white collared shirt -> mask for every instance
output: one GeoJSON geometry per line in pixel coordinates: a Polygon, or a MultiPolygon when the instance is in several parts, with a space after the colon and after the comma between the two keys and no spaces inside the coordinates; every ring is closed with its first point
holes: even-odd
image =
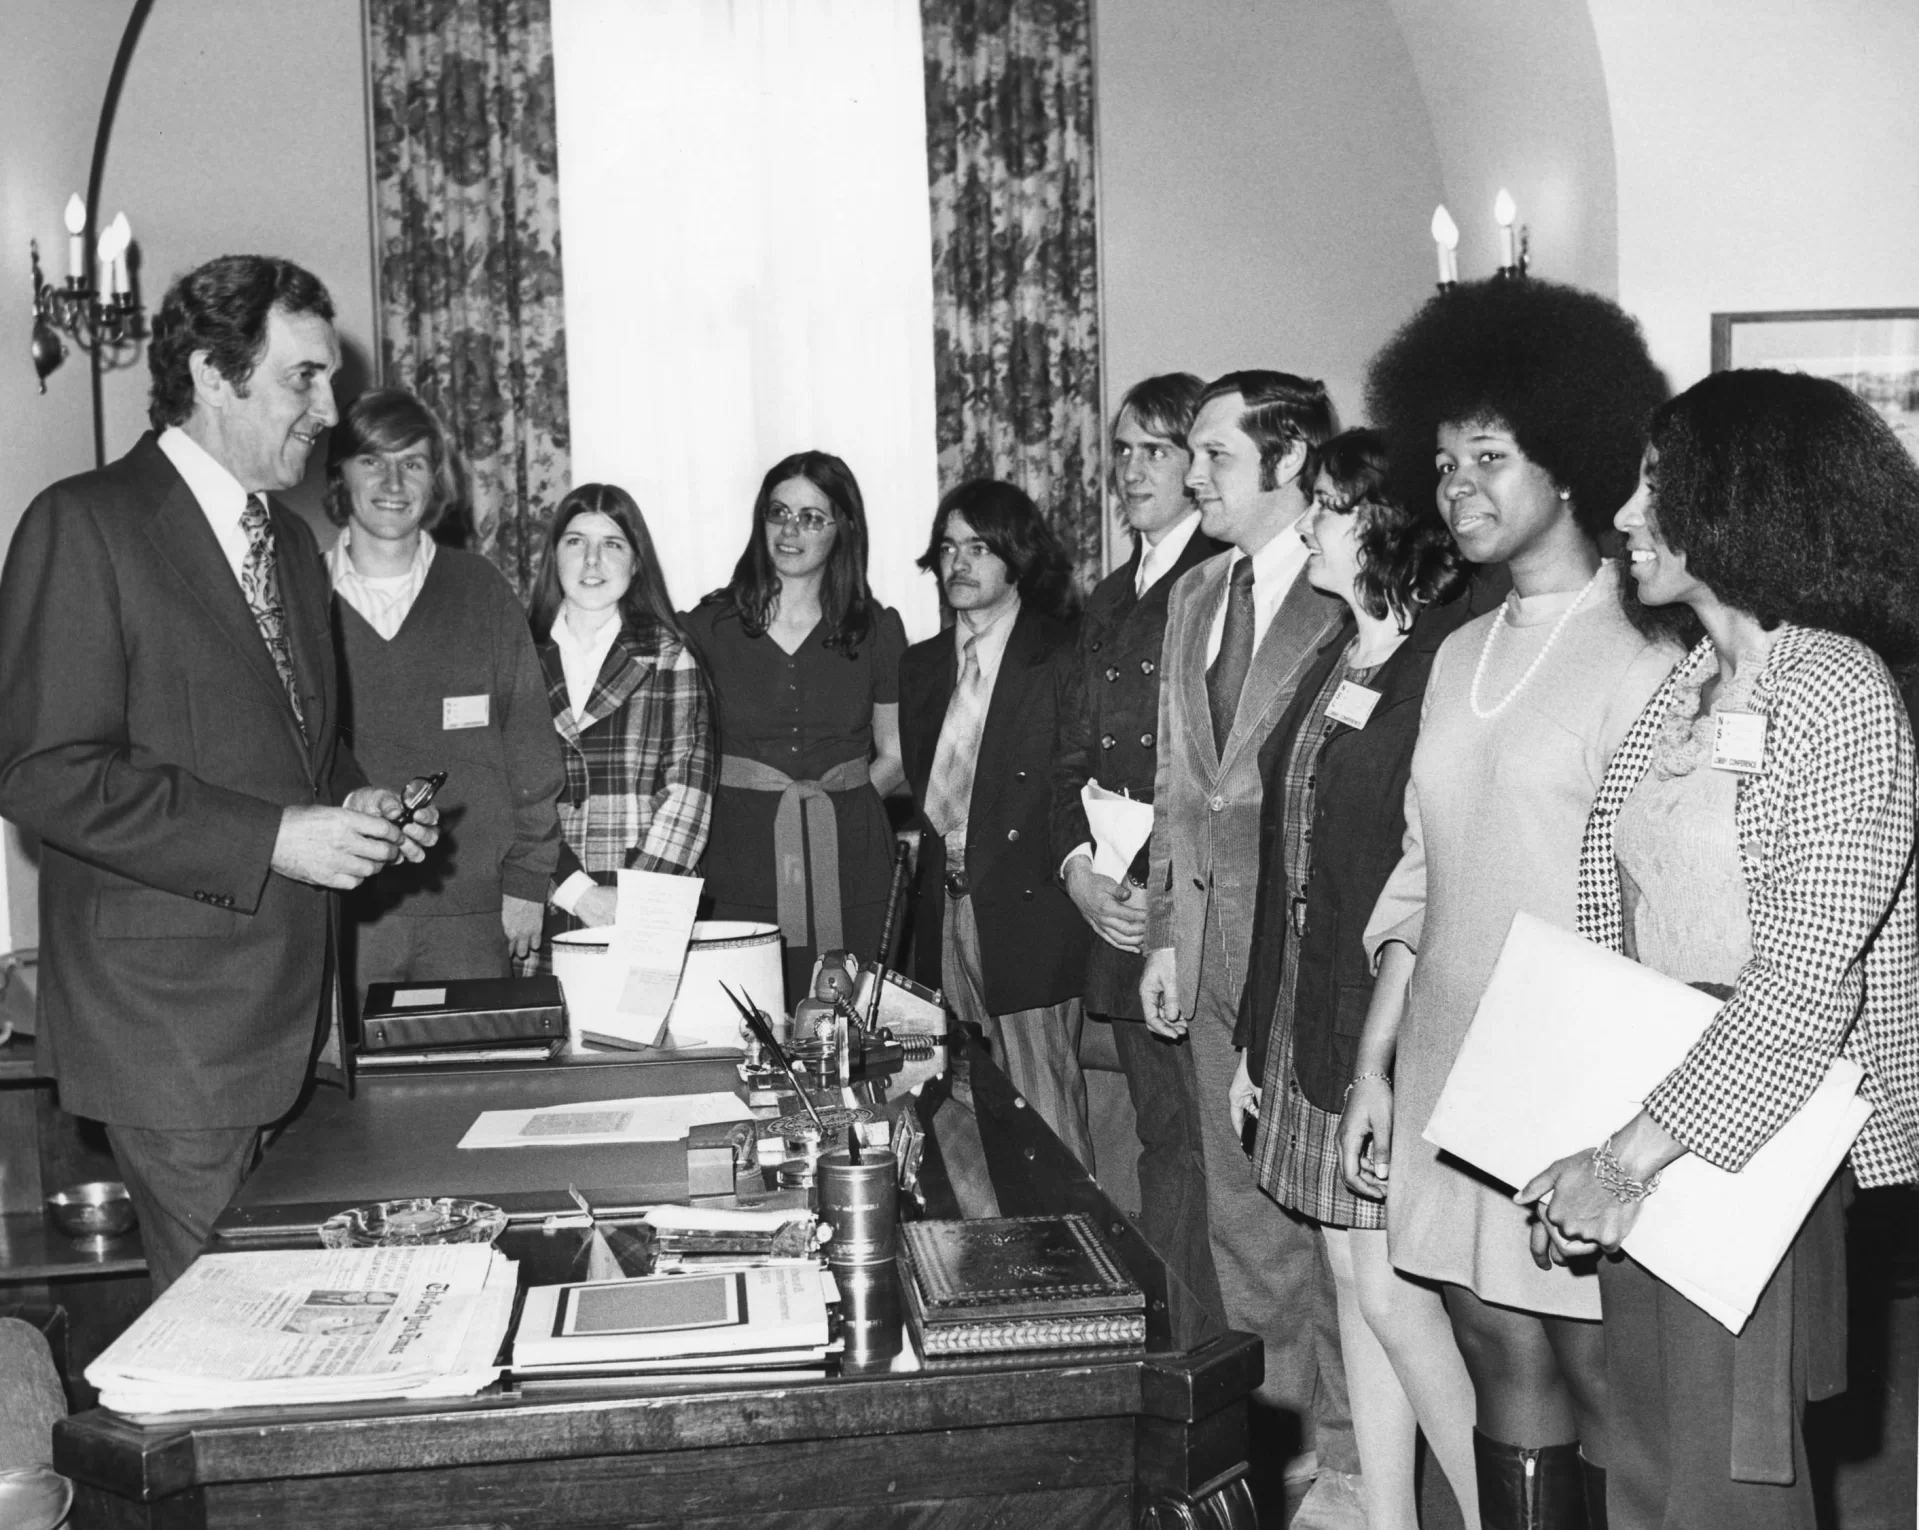
{"type": "MultiPolygon", "coordinates": [[[[1284,528],[1252,557],[1254,573],[1254,624],[1253,649],[1256,654],[1281,603],[1305,567],[1309,554],[1299,534],[1299,521],[1284,528]]],[[[1217,610],[1210,626],[1205,663],[1209,670],[1218,657],[1222,640],[1232,572],[1247,555],[1236,547],[1230,556],[1217,610]]]]}
{"type": "Polygon", "coordinates": [[[587,707],[600,672],[622,625],[620,614],[617,609],[608,613],[608,619],[587,639],[580,639],[572,628],[563,607],[554,619],[551,635],[561,659],[569,703],[578,725],[584,727],[587,723],[587,707]]]}
{"type": "Polygon", "coordinates": [[[1138,600],[1177,564],[1198,528],[1200,517],[1198,510],[1194,510],[1165,533],[1157,544],[1148,544],[1144,549],[1135,574],[1135,595],[1138,600]]]}
{"type": "Polygon", "coordinates": [[[251,496],[235,477],[180,426],[168,426],[159,436],[156,444],[176,468],[202,510],[236,579],[239,583],[250,544],[241,520],[251,496]]]}
{"type": "Polygon", "coordinates": [[[332,588],[384,639],[390,641],[399,633],[424,584],[437,551],[432,536],[421,533],[411,568],[396,576],[370,576],[360,573],[352,562],[350,551],[351,526],[344,526],[326,557],[332,588]]]}

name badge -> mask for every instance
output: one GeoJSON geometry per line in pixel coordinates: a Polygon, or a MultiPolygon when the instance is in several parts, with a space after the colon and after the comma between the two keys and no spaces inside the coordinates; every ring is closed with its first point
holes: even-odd
{"type": "Polygon", "coordinates": [[[1762,714],[1744,711],[1726,711],[1716,714],[1716,728],[1711,763],[1713,768],[1743,774],[1756,773],[1763,768],[1767,728],[1767,720],[1762,714]]]}
{"type": "Polygon", "coordinates": [[[476,695],[444,697],[443,702],[443,730],[451,730],[488,727],[490,719],[490,695],[484,693],[476,695]]]}
{"type": "Polygon", "coordinates": [[[1365,727],[1380,699],[1380,692],[1344,679],[1336,690],[1327,707],[1327,717],[1358,730],[1365,727]]]}

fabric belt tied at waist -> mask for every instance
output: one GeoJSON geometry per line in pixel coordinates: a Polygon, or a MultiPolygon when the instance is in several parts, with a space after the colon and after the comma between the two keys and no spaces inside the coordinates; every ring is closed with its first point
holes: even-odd
{"type": "Polygon", "coordinates": [[[781,794],[774,823],[774,844],[777,916],[785,946],[795,949],[809,945],[807,866],[811,864],[812,945],[818,952],[842,948],[843,935],[836,813],[829,792],[853,790],[870,782],[870,768],[865,758],[850,759],[831,768],[815,780],[797,780],[775,767],[743,756],[725,755],[721,757],[720,786],[781,794]]]}

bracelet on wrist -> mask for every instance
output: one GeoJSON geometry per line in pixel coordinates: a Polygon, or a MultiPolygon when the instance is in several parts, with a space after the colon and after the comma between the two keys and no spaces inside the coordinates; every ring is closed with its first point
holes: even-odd
{"type": "Polygon", "coordinates": [[[1639,1203],[1659,1187],[1661,1175],[1656,1172],[1643,1181],[1632,1178],[1621,1165],[1614,1151],[1610,1137],[1593,1150],[1591,1162],[1594,1175],[1602,1187],[1620,1204],[1627,1205],[1639,1203]]]}
{"type": "Polygon", "coordinates": [[[1368,1080],[1376,1080],[1386,1083],[1390,1089],[1392,1081],[1389,1073],[1378,1071],[1360,1072],[1353,1076],[1346,1087],[1342,1100],[1342,1106],[1348,1101],[1353,1090],[1360,1082],[1368,1080]]]}

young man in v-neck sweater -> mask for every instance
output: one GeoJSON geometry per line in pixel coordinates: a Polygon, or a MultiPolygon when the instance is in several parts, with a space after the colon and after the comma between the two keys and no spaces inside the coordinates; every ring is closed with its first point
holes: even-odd
{"type": "Polygon", "coordinates": [[[499,572],[483,557],[436,546],[427,532],[453,494],[451,456],[437,420],[416,398],[398,390],[379,390],[358,399],[335,430],[326,507],[343,531],[327,556],[342,684],[342,734],[394,781],[445,771],[441,792],[442,854],[349,900],[353,982],[362,1002],[369,983],[503,976],[536,945],[559,847],[556,803],[565,778],[543,678],[522,607],[499,572]]]}

